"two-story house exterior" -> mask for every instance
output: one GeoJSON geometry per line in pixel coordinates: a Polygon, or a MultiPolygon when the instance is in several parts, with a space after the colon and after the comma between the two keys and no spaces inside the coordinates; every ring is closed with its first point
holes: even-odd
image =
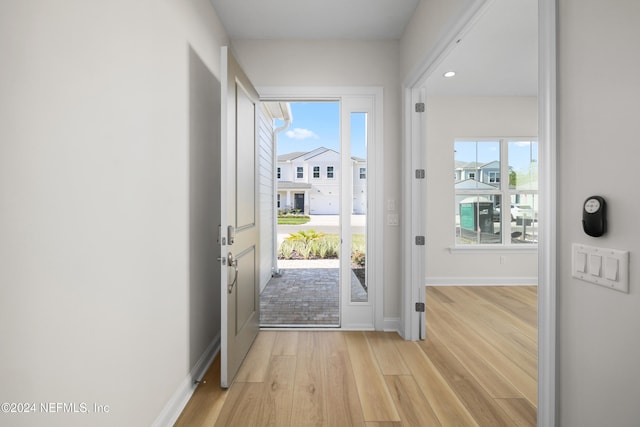
{"type": "Polygon", "coordinates": [[[500,165],[498,161],[494,161],[484,164],[476,162],[464,162],[456,161],[455,178],[456,182],[463,181],[469,179],[492,185],[495,187],[500,183],[500,165]]]}
{"type": "MultiPolygon", "coordinates": [[[[313,215],[339,215],[341,158],[339,152],[323,147],[307,152],[293,152],[278,156],[277,169],[277,205],[279,210],[294,210],[313,215]]],[[[352,214],[366,214],[367,166],[364,158],[351,157],[351,171],[353,194],[352,214]]]]}

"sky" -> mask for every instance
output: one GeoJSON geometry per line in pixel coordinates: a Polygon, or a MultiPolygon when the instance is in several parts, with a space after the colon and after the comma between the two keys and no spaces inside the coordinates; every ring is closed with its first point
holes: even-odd
{"type": "MultiPolygon", "coordinates": [[[[340,152],[340,102],[290,102],[293,120],[289,128],[279,134],[277,150],[278,155],[294,152],[306,152],[321,147],[328,148],[340,152]]],[[[353,113],[351,119],[351,156],[366,158],[365,139],[365,115],[361,113],[353,113]]],[[[283,122],[277,122],[275,126],[280,126],[283,122]]]]}

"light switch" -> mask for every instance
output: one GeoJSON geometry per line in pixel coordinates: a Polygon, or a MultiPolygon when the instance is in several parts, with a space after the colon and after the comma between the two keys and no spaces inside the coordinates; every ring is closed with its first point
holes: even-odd
{"type": "Polygon", "coordinates": [[[589,265],[589,271],[592,276],[601,277],[602,257],[599,255],[591,254],[589,260],[590,258],[589,265]]]}
{"type": "Polygon", "coordinates": [[[575,261],[576,265],[576,269],[578,272],[585,273],[586,271],[587,254],[584,252],[577,252],[576,255],[575,261]]]}
{"type": "Polygon", "coordinates": [[[617,258],[610,257],[606,257],[604,269],[605,277],[607,280],[616,281],[618,280],[618,272],[619,264],[617,258]]]}
{"type": "Polygon", "coordinates": [[[625,293],[629,293],[629,251],[589,246],[581,244],[572,243],[572,276],[580,280],[584,281],[625,293]]]}

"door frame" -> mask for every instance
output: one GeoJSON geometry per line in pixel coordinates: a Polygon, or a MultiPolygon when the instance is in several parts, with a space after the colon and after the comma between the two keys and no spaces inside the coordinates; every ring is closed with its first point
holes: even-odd
{"type": "MultiPolygon", "coordinates": [[[[556,160],[557,156],[556,135],[556,54],[557,0],[538,0],[538,77],[539,81],[538,100],[538,134],[540,163],[539,178],[540,217],[538,255],[538,408],[537,422],[539,426],[554,426],[557,418],[556,397],[556,255],[557,181],[556,160]]],[[[424,302],[425,260],[425,246],[415,246],[414,236],[424,235],[423,197],[426,198],[421,180],[415,178],[414,171],[423,168],[422,145],[424,130],[424,114],[416,113],[414,107],[416,103],[424,101],[424,86],[427,78],[452,47],[463,31],[475,17],[492,0],[476,0],[457,17],[456,22],[449,29],[416,69],[403,81],[403,211],[403,223],[407,225],[403,230],[403,280],[401,333],[405,339],[418,340],[424,328],[424,316],[414,310],[415,302],[424,302]]]]}
{"type": "MultiPolygon", "coordinates": [[[[372,321],[361,322],[355,321],[356,317],[346,316],[343,312],[341,303],[341,330],[385,330],[384,313],[384,294],[383,290],[384,262],[383,250],[384,246],[383,199],[384,180],[383,171],[383,91],[382,87],[372,86],[328,86],[324,87],[308,86],[257,86],[262,101],[341,101],[350,97],[371,97],[374,105],[375,120],[374,133],[370,139],[372,143],[368,153],[368,184],[368,194],[367,231],[368,247],[372,253],[368,254],[369,282],[371,291],[369,302],[373,310],[372,321]],[[352,323],[349,318],[355,319],[352,323]]],[[[361,307],[354,305],[356,311],[361,307]]]]}

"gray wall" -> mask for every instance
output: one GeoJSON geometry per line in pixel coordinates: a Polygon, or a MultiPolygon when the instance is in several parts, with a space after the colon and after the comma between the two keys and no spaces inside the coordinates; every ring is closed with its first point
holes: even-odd
{"type": "Polygon", "coordinates": [[[110,414],[0,415],[0,425],[149,426],[188,375],[194,363],[214,339],[219,328],[214,273],[204,263],[211,255],[211,226],[202,216],[214,210],[214,195],[206,196],[208,183],[212,178],[211,162],[199,162],[194,157],[211,153],[211,137],[216,131],[214,106],[198,95],[201,89],[212,95],[216,90],[220,47],[227,39],[208,0],[156,2],[151,0],[94,2],[75,0],[60,2],[30,0],[0,4],[0,118],[0,335],[0,402],[67,402],[110,405],[110,414]]]}
{"type": "Polygon", "coordinates": [[[558,334],[559,358],[558,368],[560,425],[564,427],[603,426],[638,426],[640,422],[640,368],[640,285],[637,258],[640,248],[638,217],[640,209],[636,180],[632,172],[636,169],[640,151],[635,147],[639,133],[638,120],[640,92],[640,58],[638,47],[640,36],[640,3],[635,0],[618,0],[611,2],[592,0],[559,0],[558,99],[558,234],[558,334]],[[572,242],[630,251],[630,294],[624,294],[573,279],[570,274],[572,242]],[[609,209],[609,233],[601,238],[588,237],[581,229],[581,211],[584,200],[594,194],[602,195],[607,201],[609,209]]]}
{"type": "Polygon", "coordinates": [[[220,334],[221,320],[219,312],[221,298],[220,285],[221,266],[216,260],[220,255],[220,247],[217,243],[218,229],[220,222],[221,203],[220,158],[221,124],[220,119],[220,82],[195,51],[189,47],[189,235],[189,311],[190,353],[189,366],[194,366],[203,353],[207,345],[220,334]]]}

